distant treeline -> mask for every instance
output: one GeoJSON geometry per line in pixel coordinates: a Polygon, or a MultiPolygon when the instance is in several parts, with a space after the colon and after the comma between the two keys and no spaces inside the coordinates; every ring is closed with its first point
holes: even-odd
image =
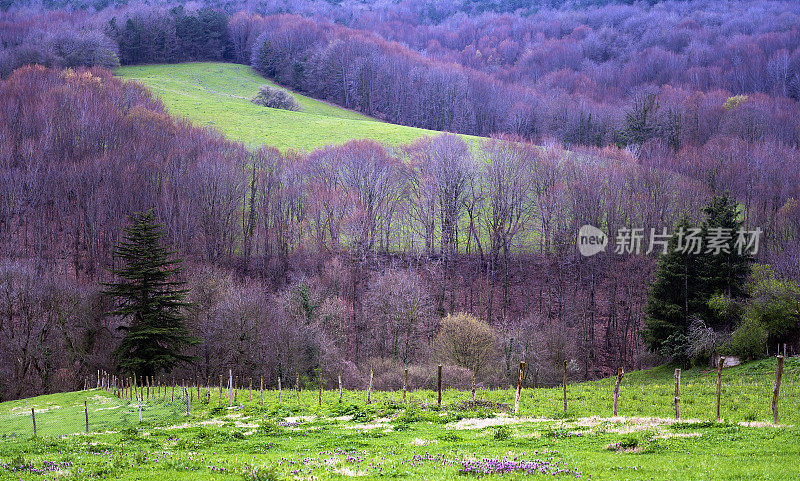
{"type": "MultiPolygon", "coordinates": [[[[473,17],[450,15],[437,24],[423,23],[418,15],[401,15],[403,3],[383,14],[352,7],[347,26],[317,16],[232,14],[206,7],[190,12],[179,6],[169,8],[134,6],[90,12],[5,13],[2,18],[0,73],[6,74],[22,64],[37,63],[47,66],[113,66],[120,63],[165,63],[192,60],[228,60],[244,63],[294,89],[399,124],[478,135],[509,133],[537,142],[552,137],[567,145],[648,145],[667,152],[704,144],[717,135],[740,138],[749,144],[772,140],[796,149],[800,144],[800,130],[795,119],[800,117],[800,9],[795,3],[668,2],[650,6],[604,6],[580,12],[568,9],[535,11],[530,16],[486,14],[473,17]]],[[[339,5],[337,16],[348,7],[339,5]]]]}
{"type": "MultiPolygon", "coordinates": [[[[578,145],[626,147],[641,163],[697,179],[714,191],[728,190],[745,205],[752,224],[771,225],[783,215],[794,215],[799,191],[800,104],[797,100],[800,77],[800,7],[793,3],[670,2],[649,6],[607,6],[580,12],[566,9],[542,11],[529,16],[513,15],[450,16],[437,25],[420,23],[420,17],[401,14],[403,2],[384,16],[353,9],[349,28],[317,17],[239,13],[229,16],[219,10],[131,6],[94,12],[7,13],[3,16],[0,37],[6,49],[0,57],[0,72],[31,61],[54,66],[111,65],[115,54],[125,62],[165,62],[185,60],[224,59],[251,64],[259,71],[296,90],[397,123],[448,131],[485,135],[511,134],[536,143],[558,143],[570,149],[578,145]],[[407,47],[386,38],[401,40],[407,47]]],[[[774,233],[785,250],[800,254],[783,229],[774,233]]]]}

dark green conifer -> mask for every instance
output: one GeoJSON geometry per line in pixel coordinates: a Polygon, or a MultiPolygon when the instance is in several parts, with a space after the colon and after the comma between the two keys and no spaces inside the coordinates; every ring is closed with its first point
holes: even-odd
{"type": "Polygon", "coordinates": [[[683,217],[676,225],[669,243],[667,253],[660,256],[654,281],[647,296],[645,314],[644,340],[650,349],[657,352],[672,351],[676,347],[667,344],[680,344],[681,335],[685,337],[692,314],[705,302],[699,294],[699,273],[701,265],[700,255],[678,249],[679,238],[678,233],[681,229],[687,233],[694,227],[687,218],[683,217]]]}
{"type": "Polygon", "coordinates": [[[176,279],[180,272],[180,259],[173,258],[174,252],[164,245],[162,226],[156,223],[153,211],[130,215],[131,224],[124,228],[124,238],[117,246],[115,253],[124,263],[123,268],[111,270],[120,279],[113,283],[105,283],[104,293],[115,300],[116,308],[109,314],[119,316],[128,323],[120,328],[126,334],[114,352],[120,372],[134,373],[138,376],[150,376],[169,370],[178,363],[191,361],[192,357],[181,354],[185,349],[201,341],[190,335],[185,323],[185,309],[191,305],[186,300],[188,290],[183,287],[185,283],[176,279]]]}

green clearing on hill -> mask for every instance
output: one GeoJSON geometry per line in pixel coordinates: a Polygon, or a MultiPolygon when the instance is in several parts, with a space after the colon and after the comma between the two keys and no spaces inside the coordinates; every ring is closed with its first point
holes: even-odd
{"type": "Polygon", "coordinates": [[[171,114],[188,119],[197,125],[215,129],[230,139],[253,146],[270,145],[282,150],[310,150],[330,144],[340,144],[353,139],[370,138],[392,145],[405,144],[423,136],[439,134],[434,131],[380,122],[367,116],[298,94],[292,93],[301,105],[301,110],[296,112],[257,106],[249,101],[256,94],[260,85],[278,86],[259,75],[248,66],[236,64],[209,62],[157,65],[128,66],[117,69],[115,73],[119,77],[139,82],[152,90],[161,100],[171,114]]]}
{"type": "Polygon", "coordinates": [[[562,413],[560,388],[523,390],[519,417],[513,416],[514,390],[478,390],[476,406],[469,403],[470,393],[446,389],[442,408],[437,408],[435,391],[413,391],[406,406],[400,392],[373,392],[373,403],[365,405],[365,391],[346,391],[341,403],[335,390],[324,391],[321,406],[315,390],[302,391],[299,408],[293,391],[284,390],[281,405],[275,391],[265,391],[263,408],[258,391],[238,390],[236,406],[228,407],[227,391],[219,407],[219,389],[201,390],[200,402],[194,397],[188,417],[182,398],[145,402],[142,423],[138,423],[137,402],[115,398],[109,391],[96,390],[56,394],[0,404],[0,479],[82,479],[95,476],[128,479],[342,479],[347,477],[425,479],[472,478],[475,470],[500,469],[504,474],[487,475],[491,479],[515,479],[537,471],[587,479],[793,479],[800,477],[800,409],[800,359],[787,359],[781,393],[781,426],[771,426],[770,402],[775,360],[764,360],[723,371],[722,422],[714,422],[715,373],[696,369],[684,371],[682,389],[682,422],[672,420],[673,369],[666,367],[626,374],[620,392],[620,418],[610,418],[613,379],[569,385],[567,413],[562,413]],[[37,409],[38,438],[31,438],[31,406],[37,409]],[[84,435],[83,400],[89,403],[90,433],[84,435]]]}

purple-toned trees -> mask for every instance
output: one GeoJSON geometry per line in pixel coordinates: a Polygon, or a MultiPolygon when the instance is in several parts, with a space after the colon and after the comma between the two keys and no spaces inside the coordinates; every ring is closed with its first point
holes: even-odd
{"type": "Polygon", "coordinates": [[[459,239],[460,223],[465,211],[469,184],[477,173],[478,169],[467,144],[463,139],[453,135],[444,134],[432,139],[426,139],[413,146],[410,150],[411,161],[416,170],[413,180],[416,201],[412,209],[416,223],[420,226],[425,240],[426,253],[432,254],[434,246],[434,238],[439,235],[439,251],[447,264],[459,248],[459,239]]]}
{"type": "Polygon", "coordinates": [[[503,280],[502,317],[505,317],[509,299],[509,262],[512,252],[525,248],[525,240],[522,235],[526,228],[530,226],[533,210],[531,182],[532,165],[536,155],[533,146],[519,143],[494,140],[484,144],[485,165],[481,185],[484,212],[482,222],[483,231],[487,237],[487,275],[490,279],[490,290],[487,305],[487,319],[493,319],[493,292],[498,271],[502,270],[503,280]]]}
{"type": "Polygon", "coordinates": [[[374,141],[351,141],[339,148],[339,176],[343,185],[353,197],[354,203],[348,224],[349,234],[353,244],[353,248],[359,257],[365,258],[375,253],[377,243],[382,244],[383,249],[388,250],[393,238],[393,223],[398,205],[402,200],[407,184],[408,169],[394,157],[390,155],[382,145],[374,141]]]}
{"type": "Polygon", "coordinates": [[[365,316],[369,321],[370,338],[375,344],[374,353],[382,357],[390,357],[404,365],[420,360],[420,354],[425,352],[424,348],[432,338],[436,328],[434,320],[434,306],[427,287],[419,275],[409,271],[397,271],[391,270],[384,273],[375,275],[370,281],[369,286],[365,294],[365,316]]]}
{"type": "Polygon", "coordinates": [[[79,389],[79,378],[75,374],[86,374],[99,365],[97,361],[108,359],[108,351],[96,357],[97,344],[107,336],[99,317],[93,310],[94,289],[84,294],[69,280],[50,273],[46,274],[29,263],[6,260],[0,261],[0,365],[0,371],[8,382],[0,393],[3,398],[12,398],[60,389],[79,389]],[[65,370],[71,370],[71,375],[66,374],[65,370]]]}

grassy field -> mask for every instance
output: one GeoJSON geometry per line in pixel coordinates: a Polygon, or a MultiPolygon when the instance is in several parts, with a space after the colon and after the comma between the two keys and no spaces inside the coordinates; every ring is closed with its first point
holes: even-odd
{"type": "Polygon", "coordinates": [[[438,132],[380,122],[355,112],[294,93],[302,109],[296,112],[257,106],[249,101],[256,93],[260,85],[276,85],[244,65],[211,62],[120,67],[115,73],[123,78],[137,81],[151,89],[163,102],[171,114],[189,119],[197,125],[214,128],[229,138],[252,146],[269,145],[283,150],[309,150],[329,144],[340,144],[352,139],[370,138],[393,145],[405,144],[425,135],[434,135],[438,132]]]}
{"type": "Polygon", "coordinates": [[[542,474],[588,479],[795,479],[800,477],[800,409],[800,360],[787,359],[781,396],[781,425],[769,424],[774,360],[761,361],[723,371],[722,422],[715,422],[715,373],[693,369],[684,372],[682,388],[682,421],[676,423],[672,411],[673,384],[671,367],[627,374],[620,389],[620,417],[610,417],[613,379],[569,385],[567,413],[562,412],[561,389],[524,389],[518,417],[513,415],[514,390],[479,390],[474,405],[468,392],[445,390],[441,409],[436,404],[436,392],[413,391],[405,405],[400,392],[373,392],[373,403],[366,405],[364,391],[346,391],[340,403],[337,391],[325,391],[320,406],[315,391],[302,391],[299,407],[294,392],[284,390],[281,405],[275,391],[265,391],[263,408],[258,391],[238,390],[236,404],[229,408],[226,392],[220,407],[218,390],[201,391],[200,401],[194,398],[187,417],[184,399],[147,400],[140,425],[136,402],[114,398],[110,392],[97,390],[51,395],[0,404],[0,479],[83,479],[89,477],[130,479],[342,479],[356,476],[364,478],[447,479],[485,476],[507,480],[542,474]],[[31,406],[37,410],[38,437],[31,438],[31,406]],[[84,434],[84,399],[89,405],[90,433],[84,434]]]}

